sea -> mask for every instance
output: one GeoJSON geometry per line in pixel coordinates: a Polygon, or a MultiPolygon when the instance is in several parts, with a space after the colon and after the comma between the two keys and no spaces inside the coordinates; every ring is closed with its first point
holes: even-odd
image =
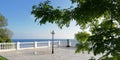
{"type": "MultiPolygon", "coordinates": [[[[17,42],[36,42],[34,41],[39,42],[45,42],[52,41],[52,39],[12,39],[12,41],[16,43],[17,42]]],[[[54,41],[60,41],[60,43],[62,46],[66,46],[67,45],[67,41],[68,39],[54,39],[54,41]]],[[[69,39],[70,42],[71,42],[71,46],[76,46],[77,42],[78,44],[77,40],[73,39],[69,39]]]]}

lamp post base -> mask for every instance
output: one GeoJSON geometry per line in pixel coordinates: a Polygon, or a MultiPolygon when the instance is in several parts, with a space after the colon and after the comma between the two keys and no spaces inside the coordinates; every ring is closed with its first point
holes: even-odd
{"type": "Polygon", "coordinates": [[[52,54],[54,54],[54,51],[52,51],[52,54]]]}

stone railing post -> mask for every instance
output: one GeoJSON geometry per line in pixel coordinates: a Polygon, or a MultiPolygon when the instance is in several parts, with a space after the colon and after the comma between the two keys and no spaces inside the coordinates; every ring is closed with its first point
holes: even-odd
{"type": "Polygon", "coordinates": [[[37,41],[35,41],[34,44],[34,48],[37,48],[37,41]]]}
{"type": "Polygon", "coordinates": [[[60,47],[60,43],[61,44],[59,39],[58,43],[58,47],[60,47]]]}
{"type": "Polygon", "coordinates": [[[17,42],[17,44],[16,49],[19,50],[20,50],[20,42],[17,42]]]}
{"type": "Polygon", "coordinates": [[[52,46],[51,45],[51,42],[49,40],[48,42],[48,47],[52,46]]]}

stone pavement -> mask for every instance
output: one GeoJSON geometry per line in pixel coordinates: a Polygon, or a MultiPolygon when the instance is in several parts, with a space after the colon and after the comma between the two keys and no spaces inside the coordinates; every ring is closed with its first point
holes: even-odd
{"type": "Polygon", "coordinates": [[[92,56],[94,55],[92,54],[87,54],[87,52],[84,53],[86,54],[79,53],[75,53],[75,48],[73,47],[68,48],[64,47],[58,47],[60,48],[55,48],[55,50],[54,54],[51,54],[51,48],[46,48],[32,49],[22,50],[16,51],[4,52],[0,53],[0,55],[4,56],[5,57],[9,59],[7,60],[87,60],[92,56]]]}

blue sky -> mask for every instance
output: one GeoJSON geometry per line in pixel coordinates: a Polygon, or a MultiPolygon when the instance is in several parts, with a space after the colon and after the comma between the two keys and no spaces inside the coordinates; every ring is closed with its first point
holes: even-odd
{"type": "MultiPolygon", "coordinates": [[[[48,23],[44,25],[41,25],[41,26],[37,23],[34,22],[34,18],[33,15],[31,15],[32,6],[35,5],[36,5],[41,2],[46,1],[44,0],[1,0],[0,3],[0,13],[1,13],[5,16],[8,21],[8,25],[7,28],[9,28],[14,33],[12,38],[15,39],[50,39],[51,37],[50,31],[51,32],[53,30],[54,30],[56,34],[55,33],[55,38],[58,39],[72,39],[74,38],[74,34],[78,32],[79,31],[80,31],[79,27],[75,26],[75,22],[71,22],[71,26],[69,28],[63,27],[63,29],[58,28],[57,25],[48,23]]],[[[62,6],[60,7],[65,8],[69,7],[69,6],[71,2],[68,0],[50,0],[52,1],[51,4],[52,5],[56,7],[57,6],[62,6]]]]}

